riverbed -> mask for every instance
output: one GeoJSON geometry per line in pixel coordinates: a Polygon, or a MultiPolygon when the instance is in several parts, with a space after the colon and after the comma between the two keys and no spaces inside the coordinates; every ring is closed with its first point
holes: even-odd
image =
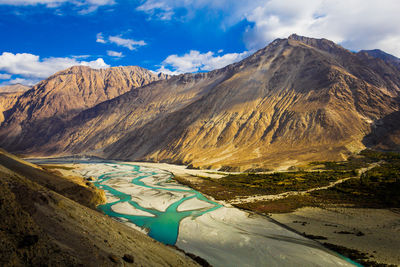
{"type": "MultiPolygon", "coordinates": [[[[176,246],[186,251],[202,257],[214,266],[355,266],[347,259],[323,247],[318,243],[302,236],[276,223],[270,218],[246,212],[236,208],[228,207],[208,199],[200,193],[188,187],[178,184],[173,178],[172,174],[163,170],[121,162],[100,162],[84,160],[75,165],[75,172],[86,177],[95,177],[94,185],[106,191],[107,203],[98,207],[101,211],[119,221],[146,233],[153,238],[163,243],[176,246]]],[[[51,163],[63,163],[59,161],[51,163]]]]}

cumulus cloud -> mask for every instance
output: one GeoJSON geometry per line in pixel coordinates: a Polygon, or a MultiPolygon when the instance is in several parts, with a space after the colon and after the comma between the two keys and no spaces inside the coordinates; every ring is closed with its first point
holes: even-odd
{"type": "Polygon", "coordinates": [[[139,41],[132,39],[124,38],[120,35],[114,36],[108,36],[108,38],[105,38],[103,34],[101,32],[96,35],[96,42],[105,44],[108,43],[112,43],[122,47],[128,48],[130,50],[136,50],[138,47],[147,45],[146,41],[140,40],[139,41]]]}
{"type": "Polygon", "coordinates": [[[321,0],[309,0],[305,1],[291,0],[200,0],[196,1],[178,0],[147,0],[136,9],[147,14],[152,18],[162,18],[173,19],[177,17],[178,10],[183,9],[187,11],[179,14],[192,14],[201,9],[208,9],[217,12],[208,12],[207,15],[216,14],[221,18],[221,26],[229,27],[241,21],[246,21],[250,24],[243,36],[248,49],[255,49],[263,47],[276,38],[285,38],[294,33],[305,36],[330,39],[341,44],[345,47],[354,50],[378,48],[387,52],[400,56],[400,26],[400,17],[398,13],[400,9],[400,0],[337,0],[333,1],[321,0]],[[168,16],[162,15],[168,13],[168,16]]]}
{"type": "Polygon", "coordinates": [[[344,46],[353,50],[379,48],[388,52],[400,55],[400,45],[399,41],[400,29],[398,26],[400,22],[400,16],[397,15],[400,8],[400,2],[396,0],[384,0],[380,1],[366,0],[339,0],[335,1],[313,0],[299,2],[295,0],[288,0],[284,1],[274,0],[269,0],[264,5],[256,8],[246,16],[247,20],[254,23],[254,26],[248,28],[246,35],[246,41],[249,48],[258,48],[263,46],[267,43],[276,38],[286,37],[292,33],[319,38],[323,37],[334,41],[340,43],[344,46]]]}
{"type": "Polygon", "coordinates": [[[92,61],[80,61],[75,58],[69,58],[53,57],[41,59],[38,55],[35,55],[27,53],[19,53],[15,54],[7,52],[3,52],[0,56],[0,71],[6,72],[6,74],[11,75],[19,75],[21,79],[29,79],[32,81],[38,81],[41,79],[46,78],[58,71],[77,65],[81,65],[88,66],[92,68],[104,68],[109,67],[101,57],[97,59],[92,61]]]}
{"type": "Polygon", "coordinates": [[[124,57],[123,53],[122,52],[118,52],[110,50],[108,50],[107,53],[107,55],[113,57],[120,58],[124,57]]]}
{"type": "Polygon", "coordinates": [[[79,13],[84,14],[90,13],[96,10],[101,6],[115,5],[115,0],[71,0],[73,1],[67,0],[0,0],[0,5],[24,6],[40,5],[44,5],[48,8],[56,8],[66,3],[74,5],[80,8],[79,13]]]}
{"type": "Polygon", "coordinates": [[[21,84],[29,86],[33,86],[34,85],[41,80],[35,79],[28,79],[20,78],[16,78],[7,81],[0,84],[1,86],[8,85],[21,84]]]}
{"type": "Polygon", "coordinates": [[[220,56],[215,56],[213,52],[201,53],[195,50],[191,50],[190,52],[183,55],[184,56],[172,55],[168,56],[162,63],[161,67],[156,71],[174,75],[184,73],[202,71],[208,71],[221,68],[232,63],[239,61],[247,56],[248,52],[246,51],[242,53],[230,53],[220,56]]]}

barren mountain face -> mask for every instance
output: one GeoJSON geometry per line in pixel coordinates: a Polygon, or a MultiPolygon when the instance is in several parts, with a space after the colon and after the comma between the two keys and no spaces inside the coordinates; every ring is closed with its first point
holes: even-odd
{"type": "Polygon", "coordinates": [[[6,112],[12,108],[18,99],[23,93],[24,92],[1,92],[0,90],[0,125],[4,120],[4,116],[6,112]]]}
{"type": "Polygon", "coordinates": [[[24,92],[30,89],[30,87],[19,84],[14,84],[16,85],[1,86],[0,89],[0,125],[4,120],[4,116],[7,111],[12,108],[18,99],[24,92]]]}
{"type": "MultiPolygon", "coordinates": [[[[239,169],[275,167],[282,165],[290,166],[305,161],[342,159],[353,153],[365,148],[365,136],[370,134],[375,122],[399,110],[400,72],[394,65],[377,58],[360,53],[353,53],[325,39],[314,39],[293,35],[286,39],[278,39],[245,60],[208,73],[179,75],[131,90],[127,93],[84,110],[70,117],[53,112],[56,116],[64,116],[63,125],[44,137],[36,136],[35,142],[22,142],[18,134],[15,140],[19,147],[12,144],[7,149],[19,149],[32,153],[53,154],[90,153],[110,158],[178,162],[190,163],[194,166],[219,168],[229,166],[239,169]]],[[[45,119],[49,121],[55,119],[53,115],[45,119]]]]}
{"type": "Polygon", "coordinates": [[[158,75],[145,69],[133,66],[129,67],[116,67],[96,70],[83,66],[76,66],[57,73],[45,80],[39,83],[20,97],[5,115],[5,119],[1,126],[0,133],[1,138],[0,145],[14,150],[19,149],[24,149],[33,145],[44,142],[55,132],[62,129],[66,120],[71,118],[83,110],[90,108],[106,100],[112,99],[133,89],[147,84],[154,81],[165,78],[165,75],[158,75]]]}

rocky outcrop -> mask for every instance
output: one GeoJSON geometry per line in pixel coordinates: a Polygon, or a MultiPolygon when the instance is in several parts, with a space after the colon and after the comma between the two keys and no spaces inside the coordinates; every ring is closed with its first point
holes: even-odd
{"type": "Polygon", "coordinates": [[[1,92],[0,90],[0,126],[4,120],[6,113],[14,106],[18,99],[23,93],[24,92],[1,92]]]}
{"type": "Polygon", "coordinates": [[[30,89],[31,87],[20,84],[14,84],[16,85],[12,85],[4,86],[0,87],[0,126],[4,120],[6,112],[11,109],[17,101],[20,96],[26,91],[30,89]]]}

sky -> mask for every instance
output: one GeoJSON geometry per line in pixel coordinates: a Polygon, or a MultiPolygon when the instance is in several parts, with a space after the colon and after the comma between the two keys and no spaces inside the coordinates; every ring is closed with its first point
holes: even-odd
{"type": "Polygon", "coordinates": [[[202,72],[220,68],[243,59],[277,38],[286,38],[293,33],[309,37],[329,39],[352,51],[358,51],[362,49],[380,49],[400,58],[400,0],[202,0],[12,0],[0,0],[0,85],[20,83],[28,85],[32,85],[59,71],[75,65],[85,65],[94,68],[103,68],[117,66],[137,65],[154,71],[175,74],[191,72],[202,72]]]}

